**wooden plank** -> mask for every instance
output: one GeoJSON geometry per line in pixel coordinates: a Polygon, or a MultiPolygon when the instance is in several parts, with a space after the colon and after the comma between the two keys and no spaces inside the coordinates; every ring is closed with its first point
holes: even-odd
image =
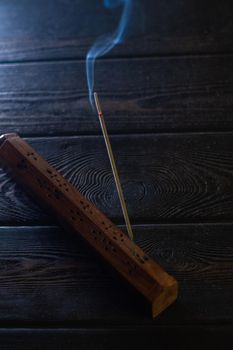
{"type": "MultiPolygon", "coordinates": [[[[24,0],[20,1],[14,0],[9,1],[3,0],[0,5],[0,21],[1,25],[0,38],[0,61],[11,62],[27,60],[63,59],[72,58],[84,58],[89,48],[99,36],[114,32],[120,17],[120,9],[113,11],[104,9],[100,1],[86,0],[69,1],[55,0],[50,1],[42,0],[24,0]]],[[[232,52],[232,32],[233,28],[232,17],[233,6],[231,0],[225,0],[223,4],[218,1],[207,0],[203,1],[190,0],[186,2],[179,0],[162,0],[158,1],[150,0],[135,2],[133,17],[129,25],[127,40],[111,52],[111,57],[128,56],[139,56],[185,53],[232,52]]]]}
{"type": "MultiPolygon", "coordinates": [[[[233,133],[204,134],[180,134],[111,136],[111,140],[128,206],[129,214],[133,223],[148,223],[201,222],[232,221],[233,199],[233,160],[232,147],[233,133]]],[[[27,139],[34,149],[52,164],[69,180],[93,203],[116,222],[122,221],[122,214],[112,174],[103,139],[99,136],[83,137],[45,138],[27,139]]],[[[15,182],[11,177],[1,170],[0,177],[1,181],[0,202],[0,225],[35,224],[44,224],[51,222],[51,218],[38,208],[35,204],[15,182]]]]}
{"type": "Polygon", "coordinates": [[[180,288],[178,301],[157,318],[152,320],[149,307],[137,292],[131,288],[92,251],[78,236],[72,235],[55,227],[0,227],[0,325],[5,326],[61,326],[70,327],[75,325],[83,327],[102,326],[137,326],[188,325],[212,323],[233,323],[233,278],[232,274],[233,262],[233,245],[232,224],[204,225],[161,225],[139,226],[134,227],[136,241],[147,253],[175,276],[179,282],[180,288]]]}
{"type": "MultiPolygon", "coordinates": [[[[233,56],[223,56],[155,58],[148,59],[120,60],[100,60],[96,66],[96,88],[99,93],[108,127],[110,133],[154,132],[215,131],[233,130],[233,120],[232,116],[233,104],[232,96],[233,86],[233,56]]],[[[84,62],[73,62],[22,64],[0,65],[0,133],[17,131],[22,135],[56,135],[95,134],[100,132],[97,115],[91,109],[88,101],[85,68],[84,62]]]]}
{"type": "Polygon", "coordinates": [[[47,329],[41,328],[37,329],[33,328],[14,329],[0,329],[0,334],[1,350],[15,349],[20,350],[42,350],[53,349],[55,343],[59,345],[59,350],[76,350],[77,348],[81,350],[98,350],[109,349],[113,350],[134,348],[140,350],[145,346],[146,339],[150,340],[150,346],[159,350],[164,348],[173,347],[186,350],[187,349],[194,350],[200,347],[207,349],[217,350],[221,348],[228,348],[232,338],[232,326],[201,326],[190,327],[183,326],[171,327],[135,328],[99,328],[95,329],[75,328],[68,329],[64,328],[47,329]]]}

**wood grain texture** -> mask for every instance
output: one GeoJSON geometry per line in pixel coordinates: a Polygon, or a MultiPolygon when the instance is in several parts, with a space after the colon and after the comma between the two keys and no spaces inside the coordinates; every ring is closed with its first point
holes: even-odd
{"type": "Polygon", "coordinates": [[[180,285],[179,298],[175,304],[153,321],[148,313],[147,307],[139,295],[119,278],[114,271],[108,268],[78,236],[72,235],[55,227],[1,227],[0,233],[0,326],[53,326],[107,327],[139,326],[143,327],[188,325],[212,323],[219,324],[233,322],[233,278],[232,274],[233,262],[233,245],[232,224],[204,225],[198,225],[161,225],[139,226],[134,227],[136,241],[150,256],[161,264],[166,270],[175,275],[180,285]]]}
{"type": "MultiPolygon", "coordinates": [[[[100,95],[110,133],[120,135],[129,133],[134,135],[111,137],[119,167],[132,221],[139,224],[161,222],[165,225],[138,225],[135,229],[137,243],[166,269],[177,277],[181,287],[179,300],[168,312],[152,323],[142,301],[107,268],[82,241],[55,227],[14,227],[14,225],[44,225],[55,222],[49,215],[38,208],[2,169],[0,175],[0,225],[11,225],[0,229],[0,349],[91,349],[142,349],[149,340],[152,348],[213,349],[229,348],[232,341],[233,327],[232,231],[233,175],[232,133],[233,129],[232,76],[232,62],[233,2],[212,0],[143,0],[137,9],[126,40],[96,65],[96,87],[100,95]]],[[[41,136],[28,141],[65,175],[92,201],[116,222],[121,222],[122,217],[102,137],[65,137],[73,135],[100,134],[97,117],[91,112],[88,103],[84,59],[89,48],[98,36],[115,28],[120,12],[104,10],[100,1],[83,0],[1,0],[0,6],[0,133],[17,132],[25,136],[41,136]]]]}
{"type": "Polygon", "coordinates": [[[128,327],[111,329],[107,327],[94,329],[80,328],[37,328],[24,328],[0,329],[0,341],[2,350],[16,349],[23,350],[49,350],[59,348],[59,350],[76,350],[77,348],[81,350],[98,350],[109,349],[113,350],[128,349],[130,344],[134,349],[138,350],[142,349],[145,344],[145,339],[150,339],[150,346],[160,350],[171,347],[183,350],[189,349],[194,350],[201,347],[207,350],[218,350],[221,348],[228,348],[232,338],[232,326],[216,326],[212,325],[206,326],[201,325],[193,327],[180,326],[174,327],[154,327],[134,328],[128,327]]]}
{"type": "MultiPolygon", "coordinates": [[[[202,131],[225,131],[233,130],[233,121],[232,114],[233,104],[232,100],[233,82],[233,56],[229,55],[222,56],[153,58],[145,59],[119,60],[100,60],[96,65],[96,89],[98,90],[109,131],[111,133],[130,133],[202,131]]],[[[72,62],[21,64],[0,65],[0,133],[17,132],[21,135],[61,135],[94,134],[100,133],[99,123],[96,114],[92,112],[88,101],[85,68],[85,62],[72,62]]]]}
{"type": "MultiPolygon", "coordinates": [[[[232,221],[233,171],[232,133],[209,134],[181,134],[112,136],[111,140],[117,163],[132,223],[144,223],[205,222],[232,221]]],[[[33,148],[59,170],[88,199],[114,221],[118,222],[122,220],[122,214],[103,139],[99,136],[91,136],[87,137],[68,137],[28,139],[33,148]]],[[[27,196],[11,177],[1,170],[0,213],[0,219],[1,225],[12,224],[45,224],[51,222],[51,217],[46,213],[38,209],[33,200],[29,200],[27,196]]]]}
{"type": "MultiPolygon", "coordinates": [[[[7,62],[34,60],[84,58],[89,48],[98,36],[111,33],[115,30],[120,14],[120,9],[114,10],[107,10],[103,8],[101,1],[85,0],[68,1],[56,0],[49,1],[43,0],[24,0],[20,1],[14,0],[2,0],[0,6],[0,61],[7,62]]],[[[121,45],[117,47],[109,54],[113,57],[125,56],[129,57],[168,54],[232,52],[232,32],[233,28],[232,19],[233,4],[231,0],[225,0],[223,4],[216,0],[189,0],[188,2],[180,0],[161,0],[157,1],[151,0],[138,1],[134,0],[134,9],[132,18],[129,25],[126,41],[121,45]]]]}

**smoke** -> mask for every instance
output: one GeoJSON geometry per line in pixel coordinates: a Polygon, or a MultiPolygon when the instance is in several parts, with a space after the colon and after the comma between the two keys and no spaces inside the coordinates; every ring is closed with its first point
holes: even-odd
{"type": "Polygon", "coordinates": [[[127,27],[132,10],[132,6],[133,0],[103,0],[103,5],[107,8],[115,8],[122,5],[122,12],[120,20],[117,28],[114,33],[109,34],[99,37],[90,49],[87,54],[86,59],[86,68],[87,80],[89,96],[89,100],[93,108],[93,100],[94,78],[94,67],[96,58],[103,56],[109,52],[115,46],[123,41],[124,39],[127,27]]]}

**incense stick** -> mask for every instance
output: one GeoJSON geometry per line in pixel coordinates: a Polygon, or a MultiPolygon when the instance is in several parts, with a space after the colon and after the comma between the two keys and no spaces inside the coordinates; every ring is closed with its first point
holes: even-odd
{"type": "Polygon", "coordinates": [[[133,241],[133,233],[129,217],[125,200],[120,180],[114,157],[112,150],[111,144],[109,138],[107,129],[103,115],[98,96],[98,95],[95,91],[94,96],[94,98],[97,111],[105,143],[107,149],[108,155],[112,170],[117,190],[121,206],[127,229],[128,234],[131,240],[133,241]]]}

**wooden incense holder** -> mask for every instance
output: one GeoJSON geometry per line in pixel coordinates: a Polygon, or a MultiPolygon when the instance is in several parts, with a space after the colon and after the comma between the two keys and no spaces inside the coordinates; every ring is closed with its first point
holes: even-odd
{"type": "Polygon", "coordinates": [[[54,213],[62,223],[81,235],[90,245],[151,303],[152,307],[152,314],[154,318],[177,299],[178,282],[168,274],[156,263],[144,253],[142,249],[135,244],[97,208],[81,195],[81,193],[39,155],[35,151],[32,147],[16,134],[8,134],[0,136],[0,159],[2,164],[11,170],[17,180],[43,205],[54,213]]]}

